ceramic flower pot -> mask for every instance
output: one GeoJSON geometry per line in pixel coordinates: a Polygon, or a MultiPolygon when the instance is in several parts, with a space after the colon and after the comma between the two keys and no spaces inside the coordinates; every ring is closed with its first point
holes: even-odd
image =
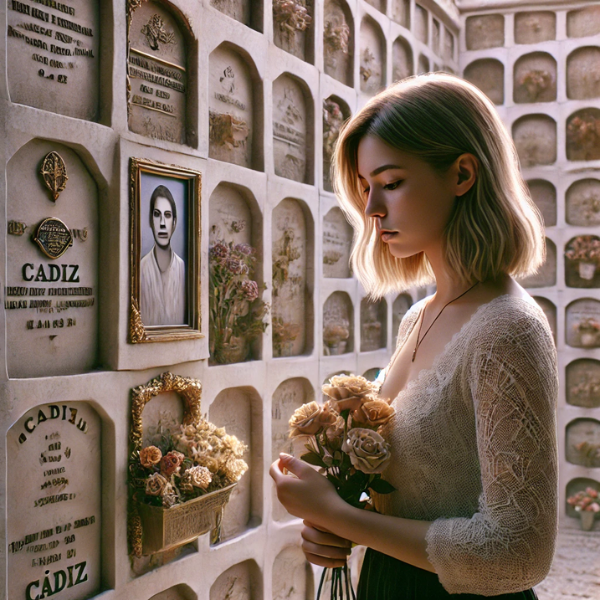
{"type": "Polygon", "coordinates": [[[248,344],[244,338],[235,338],[231,337],[231,342],[216,349],[215,354],[216,361],[221,364],[230,364],[245,361],[248,355],[248,344]]]}
{"type": "Polygon", "coordinates": [[[346,340],[342,340],[338,342],[327,346],[328,352],[329,350],[329,355],[338,355],[342,354],[346,352],[347,342],[346,340]]]}
{"type": "Polygon", "coordinates": [[[580,519],[581,527],[584,531],[588,531],[592,530],[594,525],[595,513],[592,511],[585,511],[583,509],[580,513],[580,519]]]}
{"type": "Polygon", "coordinates": [[[589,332],[585,332],[580,334],[580,339],[582,346],[587,347],[591,347],[595,345],[596,334],[589,332]]]}
{"type": "Polygon", "coordinates": [[[579,274],[580,278],[587,280],[593,280],[596,270],[596,264],[594,263],[583,262],[579,262],[578,266],[579,274]]]}

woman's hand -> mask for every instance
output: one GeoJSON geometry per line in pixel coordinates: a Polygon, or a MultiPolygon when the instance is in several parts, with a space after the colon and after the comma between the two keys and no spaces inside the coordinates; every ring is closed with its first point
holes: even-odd
{"type": "Polygon", "coordinates": [[[303,539],[302,544],[302,549],[308,561],[318,566],[327,567],[341,567],[345,565],[348,557],[350,555],[352,542],[329,532],[325,529],[316,527],[308,521],[304,519],[304,526],[301,533],[303,539]]]}

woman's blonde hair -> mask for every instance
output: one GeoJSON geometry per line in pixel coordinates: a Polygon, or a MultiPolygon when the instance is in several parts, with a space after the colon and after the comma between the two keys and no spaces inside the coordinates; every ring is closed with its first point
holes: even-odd
{"type": "Polygon", "coordinates": [[[412,154],[427,162],[438,172],[445,173],[461,154],[471,153],[479,160],[475,184],[455,203],[445,231],[445,253],[450,266],[463,282],[484,281],[504,274],[523,276],[536,272],[545,259],[545,242],[543,221],[520,174],[518,157],[511,138],[489,99],[473,85],[457,77],[440,72],[403,79],[371,99],[341,130],[332,161],[332,181],[343,211],[354,229],[354,243],[351,259],[354,272],[372,298],[378,298],[389,292],[429,283],[434,280],[431,267],[423,252],[407,258],[395,258],[377,234],[375,220],[365,215],[366,198],[358,178],[357,153],[359,142],[367,135],[374,135],[393,147],[412,154]]]}

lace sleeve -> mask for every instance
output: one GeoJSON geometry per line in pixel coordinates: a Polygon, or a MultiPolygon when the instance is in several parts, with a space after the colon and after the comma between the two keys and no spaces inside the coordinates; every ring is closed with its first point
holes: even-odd
{"type": "Polygon", "coordinates": [[[540,319],[529,317],[494,324],[483,335],[485,342],[476,344],[467,361],[465,390],[473,399],[482,487],[477,512],[470,518],[437,519],[431,525],[426,536],[428,556],[446,590],[451,593],[468,593],[488,596],[525,590],[540,582],[547,574],[553,557],[557,525],[557,471],[556,404],[558,384],[555,348],[547,324],[540,319]],[[504,332],[498,337],[498,327],[505,327],[504,332]]]}

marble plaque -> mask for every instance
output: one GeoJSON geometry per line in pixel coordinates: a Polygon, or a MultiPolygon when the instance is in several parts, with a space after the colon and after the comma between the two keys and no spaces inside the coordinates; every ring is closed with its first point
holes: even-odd
{"type": "Polygon", "coordinates": [[[323,307],[323,351],[325,356],[343,354],[353,351],[353,325],[354,319],[352,302],[348,294],[344,292],[335,292],[327,298],[323,307]]]}
{"type": "Polygon", "coordinates": [[[412,298],[407,294],[399,294],[394,301],[392,307],[392,325],[393,347],[394,349],[396,347],[398,331],[401,321],[406,313],[412,305],[412,298]]]}
{"type": "Polygon", "coordinates": [[[210,600],[253,600],[259,597],[260,583],[260,573],[257,565],[252,559],[232,566],[220,575],[210,589],[210,600]]]}
{"type": "Polygon", "coordinates": [[[333,207],[325,216],[323,220],[323,245],[322,249],[323,257],[323,276],[327,278],[347,278],[351,277],[349,261],[353,235],[352,228],[346,220],[342,212],[339,208],[333,207]]]}
{"type": "Polygon", "coordinates": [[[353,49],[354,43],[352,14],[344,0],[325,0],[324,11],[323,50],[324,70],[326,74],[349,86],[353,86],[353,49]]]}
{"type": "Polygon", "coordinates": [[[542,215],[546,227],[556,226],[557,222],[557,208],[556,189],[553,184],[548,181],[537,179],[535,180],[530,180],[526,182],[528,186],[532,198],[542,215]]]}
{"type": "Polygon", "coordinates": [[[211,245],[218,241],[223,240],[227,243],[231,242],[235,244],[252,244],[252,226],[253,222],[250,207],[243,193],[234,186],[222,183],[213,192],[209,201],[209,220],[210,224],[209,235],[209,244],[211,245]]]}
{"type": "MultiPolygon", "coordinates": [[[[301,378],[287,379],[279,385],[273,394],[272,400],[271,439],[271,462],[278,460],[280,452],[293,453],[294,448],[289,436],[289,420],[296,409],[303,404],[311,402],[315,399],[314,391],[308,380],[301,378]]],[[[272,486],[272,518],[277,521],[285,521],[295,518],[290,515],[277,498],[275,486],[272,486]]]]}
{"type": "Polygon", "coordinates": [[[297,546],[289,546],[281,551],[275,559],[273,566],[272,596],[273,600],[305,600],[309,597],[312,597],[312,584],[312,571],[307,561],[301,548],[297,546]]]}
{"type": "Polygon", "coordinates": [[[568,189],[566,193],[566,220],[568,224],[576,226],[600,226],[600,180],[589,178],[574,182],[568,189]]]}
{"type": "Polygon", "coordinates": [[[417,74],[422,74],[430,72],[430,62],[428,58],[424,55],[420,54],[422,55],[419,55],[418,63],[417,74]]]}
{"type": "Polygon", "coordinates": [[[556,13],[548,11],[535,11],[531,12],[524,12],[515,14],[514,35],[516,44],[533,44],[556,39],[556,13]]]}
{"type": "Polygon", "coordinates": [[[8,84],[11,101],[79,119],[96,120],[98,116],[99,96],[99,44],[100,40],[99,13],[100,2],[96,0],[67,0],[60,2],[33,0],[8,0],[6,13],[7,41],[8,84]]]}
{"type": "Polygon", "coordinates": [[[360,32],[360,88],[362,92],[373,95],[384,87],[385,81],[385,42],[380,27],[370,17],[364,17],[361,23],[360,32]]]}
{"type": "Polygon", "coordinates": [[[444,59],[447,61],[454,61],[455,45],[455,38],[453,34],[444,26],[444,59]]]}
{"type": "Polygon", "coordinates": [[[272,317],[273,357],[294,356],[304,353],[306,348],[307,312],[307,242],[306,221],[303,210],[297,200],[285,199],[272,212],[272,317]]]}
{"type": "Polygon", "coordinates": [[[520,280],[520,283],[523,287],[530,288],[551,287],[556,285],[557,259],[556,245],[550,239],[546,238],[546,259],[544,263],[536,274],[530,275],[520,280]]]}
{"type": "Polygon", "coordinates": [[[557,132],[556,122],[550,116],[539,114],[521,117],[513,124],[512,131],[513,138],[522,167],[528,167],[538,165],[553,164],[556,160],[556,144],[557,132]]]}
{"type": "Polygon", "coordinates": [[[565,245],[565,282],[568,287],[579,288],[600,288],[600,266],[594,255],[597,251],[596,247],[600,245],[600,239],[598,236],[586,235],[581,235],[573,238],[565,245]]]}
{"type": "Polygon", "coordinates": [[[550,102],[555,101],[557,96],[557,70],[556,61],[551,55],[544,52],[535,52],[521,57],[516,61],[514,69],[514,88],[513,95],[515,103],[550,102]]]}
{"type": "Polygon", "coordinates": [[[252,0],[210,0],[210,5],[230,17],[246,25],[250,25],[251,21],[252,4],[252,0]]]}
{"type": "Polygon", "coordinates": [[[361,302],[360,324],[361,328],[361,352],[365,352],[377,350],[381,348],[385,348],[387,343],[387,303],[383,299],[377,302],[370,301],[365,297],[361,302]]]}
{"type": "Polygon", "coordinates": [[[410,29],[410,0],[391,0],[391,15],[392,19],[407,29],[410,29]]]}
{"type": "Polygon", "coordinates": [[[591,46],[575,50],[567,57],[567,97],[570,99],[591,99],[600,97],[600,48],[591,46]]]}
{"type": "Polygon", "coordinates": [[[600,467],[600,420],[583,418],[574,420],[567,425],[566,432],[566,441],[565,445],[566,459],[569,463],[592,468],[596,468],[600,467]]]}
{"type": "Polygon", "coordinates": [[[428,42],[428,11],[423,7],[417,4],[415,4],[414,20],[415,19],[413,32],[416,38],[422,43],[427,44],[428,42]]]}
{"type": "Polygon", "coordinates": [[[332,96],[323,101],[323,188],[328,191],[333,191],[330,175],[330,171],[331,161],[340,130],[345,120],[350,117],[350,111],[348,107],[342,100],[334,96],[332,96]]]}
{"type": "Polygon", "coordinates": [[[198,596],[190,587],[184,584],[179,584],[152,596],[149,600],[197,600],[198,596]]]}
{"type": "Polygon", "coordinates": [[[548,321],[555,342],[556,344],[557,338],[557,311],[556,307],[553,302],[543,297],[537,296],[533,296],[533,298],[542,309],[548,321]]]}
{"type": "Polygon", "coordinates": [[[185,143],[188,125],[187,120],[187,93],[188,89],[187,74],[187,36],[175,15],[167,9],[165,4],[157,2],[143,2],[133,11],[129,33],[128,76],[131,87],[128,97],[129,127],[131,131],[149,137],[177,143],[185,143]]]}
{"type": "Polygon", "coordinates": [[[486,15],[480,15],[467,17],[466,22],[466,40],[467,50],[476,50],[496,47],[500,47],[504,45],[504,16],[499,14],[490,14],[486,15]]]}
{"type": "Polygon", "coordinates": [[[209,157],[252,168],[253,110],[253,94],[252,81],[249,67],[240,55],[225,45],[221,45],[209,56],[209,157]]]}
{"type": "Polygon", "coordinates": [[[567,37],[576,38],[594,36],[600,33],[600,6],[594,5],[589,6],[578,10],[572,10],[567,13],[567,37]]]}
{"type": "Polygon", "coordinates": [[[398,81],[407,77],[414,73],[414,62],[412,49],[409,43],[402,37],[398,37],[394,42],[392,49],[392,78],[394,82],[398,81]]]}
{"type": "Polygon", "coordinates": [[[57,600],[76,600],[96,594],[101,588],[101,424],[99,416],[89,404],[82,402],[59,402],[37,406],[30,410],[13,425],[7,434],[7,454],[11,457],[7,469],[7,547],[8,599],[28,599],[53,597],[57,600]]]}
{"type": "Polygon", "coordinates": [[[303,60],[309,60],[312,54],[311,50],[314,28],[314,5],[312,1],[304,0],[273,0],[273,32],[275,45],[303,60]]]}
{"type": "Polygon", "coordinates": [[[600,159],[600,109],[594,108],[585,108],[574,113],[567,119],[567,138],[566,143],[567,159],[575,161],[579,160],[583,160],[587,161],[600,159]]]}
{"type": "Polygon", "coordinates": [[[578,359],[568,364],[566,370],[566,395],[568,404],[588,408],[600,408],[600,361],[589,359],[578,359]]]}
{"type": "Polygon", "coordinates": [[[76,153],[65,146],[41,140],[33,140],[20,149],[9,161],[7,170],[8,188],[8,223],[5,301],[7,328],[7,354],[9,377],[32,377],[75,374],[90,370],[95,366],[97,353],[98,299],[98,189],[92,177],[76,153]],[[56,200],[47,183],[56,191],[63,187],[56,200]],[[44,163],[47,182],[40,170],[44,163]],[[53,152],[57,153],[43,162],[53,152]]]}
{"type": "Polygon", "coordinates": [[[487,95],[494,104],[499,105],[504,103],[504,65],[499,61],[495,59],[481,59],[472,62],[464,69],[464,78],[471,82],[487,95]]]}
{"type": "Polygon", "coordinates": [[[584,348],[594,348],[600,346],[600,302],[592,299],[582,299],[574,301],[568,305],[566,309],[565,338],[566,343],[571,347],[584,348]]]}
{"type": "Polygon", "coordinates": [[[291,77],[284,74],[273,83],[273,150],[275,174],[279,176],[303,183],[309,183],[307,169],[307,138],[308,118],[305,99],[301,86],[291,77]]]}

